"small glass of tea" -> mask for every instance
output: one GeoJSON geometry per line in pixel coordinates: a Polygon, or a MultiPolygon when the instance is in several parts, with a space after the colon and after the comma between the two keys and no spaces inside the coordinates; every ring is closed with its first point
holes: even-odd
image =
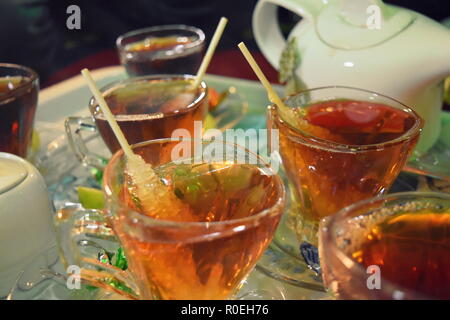
{"type": "Polygon", "coordinates": [[[306,241],[316,245],[317,239],[318,224],[320,220],[357,201],[386,193],[406,162],[418,139],[423,125],[423,120],[410,108],[395,100],[377,93],[360,89],[336,86],[307,90],[287,98],[285,102],[292,112],[291,118],[283,119],[275,106],[269,107],[268,128],[277,129],[279,136],[279,148],[283,163],[295,200],[291,215],[297,236],[301,242],[306,241]]]}
{"type": "MultiPolygon", "coordinates": [[[[186,75],[151,75],[153,76],[137,77],[111,83],[101,89],[103,95],[129,144],[160,138],[170,138],[176,129],[184,129],[188,131],[191,137],[195,136],[195,125],[197,121],[201,123],[205,119],[208,109],[208,89],[205,82],[201,82],[197,88],[193,88],[194,76],[186,75]]],[[[106,164],[95,153],[88,150],[81,135],[81,131],[98,131],[111,153],[114,153],[121,148],[118,142],[95,99],[91,98],[89,102],[89,108],[94,120],[90,118],[71,117],[66,120],[66,131],[70,145],[75,154],[87,165],[102,168],[106,164]]]]}
{"type": "Polygon", "coordinates": [[[24,158],[28,156],[33,127],[34,119],[38,97],[39,84],[38,75],[32,70],[23,66],[12,64],[6,64],[2,63],[0,66],[0,152],[5,152],[14,154],[24,158]]]}
{"type": "Polygon", "coordinates": [[[450,299],[450,195],[442,193],[406,192],[367,199],[352,205],[321,221],[319,250],[324,280],[328,288],[339,299],[450,299]]]}
{"type": "MultiPolygon", "coordinates": [[[[183,299],[226,299],[232,297],[250,272],[269,244],[283,212],[285,196],[284,185],[280,177],[257,155],[238,145],[216,140],[159,139],[145,142],[133,146],[133,152],[140,155],[151,166],[161,182],[144,185],[136,185],[131,181],[126,168],[126,159],[122,150],[118,151],[109,162],[104,172],[103,188],[107,199],[106,212],[69,214],[67,218],[57,215],[64,251],[69,256],[75,256],[73,263],[84,268],[81,277],[96,286],[111,287],[104,281],[119,270],[110,270],[106,273],[92,272],[89,263],[99,266],[96,251],[86,247],[110,236],[110,226],[123,247],[128,260],[128,268],[125,274],[121,271],[121,278],[135,293],[133,298],[178,300],[183,299]],[[135,192],[136,188],[144,188],[159,196],[160,200],[144,206],[135,192]],[[81,249],[80,254],[85,256],[79,260],[74,248],[81,249]],[[178,152],[180,147],[188,151],[182,153],[178,152]],[[94,254],[94,259],[89,259],[90,254],[94,254]],[[168,211],[178,213],[176,217],[168,211]]],[[[123,287],[109,281],[116,291],[124,291],[123,287]]]]}
{"type": "Polygon", "coordinates": [[[132,31],[120,36],[116,41],[121,63],[125,68],[129,76],[131,77],[155,74],[196,74],[200,65],[205,43],[205,36],[202,30],[191,26],[181,25],[163,25],[132,31]]]}

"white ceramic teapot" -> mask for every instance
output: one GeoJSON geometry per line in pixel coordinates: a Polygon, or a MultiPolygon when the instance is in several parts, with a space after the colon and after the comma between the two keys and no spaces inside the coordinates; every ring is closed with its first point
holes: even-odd
{"type": "Polygon", "coordinates": [[[430,148],[438,138],[440,130],[440,115],[443,97],[443,84],[445,77],[450,74],[450,30],[433,20],[413,11],[385,4],[380,0],[260,0],[255,8],[253,16],[253,29],[256,40],[262,52],[272,65],[278,69],[281,54],[286,42],[280,31],[277,18],[277,6],[283,7],[303,17],[291,32],[288,39],[295,37],[300,61],[295,73],[308,88],[331,85],[344,85],[367,89],[387,95],[400,101],[415,109],[425,120],[425,127],[416,150],[423,153],[430,148]]]}

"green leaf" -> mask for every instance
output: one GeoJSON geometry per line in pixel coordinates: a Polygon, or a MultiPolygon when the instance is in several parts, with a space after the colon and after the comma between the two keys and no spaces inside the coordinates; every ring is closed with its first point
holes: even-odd
{"type": "MultiPolygon", "coordinates": [[[[99,185],[102,185],[103,175],[103,170],[102,170],[95,168],[91,168],[90,170],[91,174],[92,174],[99,185]]],[[[102,159],[102,163],[106,166],[106,165],[108,161],[104,159],[102,159]]]]}
{"type": "Polygon", "coordinates": [[[293,75],[287,82],[285,88],[285,95],[291,95],[307,89],[307,87],[305,83],[295,74],[293,74],[293,75]]]}
{"type": "Polygon", "coordinates": [[[297,48],[297,41],[296,37],[292,37],[286,44],[285,48],[283,50],[280,59],[279,66],[279,82],[283,83],[287,82],[295,73],[296,70],[300,63],[300,55],[297,48]]]}
{"type": "Polygon", "coordinates": [[[120,281],[113,279],[115,280],[107,280],[106,283],[120,290],[121,291],[132,294],[134,294],[133,290],[127,286],[127,285],[120,281]]]}
{"type": "Polygon", "coordinates": [[[116,259],[115,260],[114,266],[121,269],[122,270],[127,270],[128,266],[128,264],[127,259],[125,255],[122,247],[119,247],[115,256],[116,259]]]}

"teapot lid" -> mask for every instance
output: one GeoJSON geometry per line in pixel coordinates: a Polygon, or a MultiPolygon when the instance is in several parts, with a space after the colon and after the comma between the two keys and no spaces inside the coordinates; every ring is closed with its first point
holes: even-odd
{"type": "Polygon", "coordinates": [[[331,47],[348,50],[368,48],[381,43],[395,36],[413,23],[416,17],[413,11],[389,5],[385,5],[381,0],[335,0],[329,2],[320,12],[316,18],[316,30],[320,38],[331,47]]]}
{"type": "Polygon", "coordinates": [[[0,195],[4,193],[18,185],[28,176],[28,172],[25,166],[21,163],[20,158],[11,154],[5,153],[0,153],[0,195]]]}

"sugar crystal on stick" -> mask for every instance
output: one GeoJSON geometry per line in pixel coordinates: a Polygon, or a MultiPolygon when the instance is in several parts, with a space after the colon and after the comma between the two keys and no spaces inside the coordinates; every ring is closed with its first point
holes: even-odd
{"type": "Polygon", "coordinates": [[[145,214],[158,219],[177,221],[196,221],[195,217],[188,205],[179,200],[171,191],[169,187],[165,186],[152,168],[141,156],[134,153],[128,143],[115,118],[111,112],[103,96],[97,87],[90,73],[87,69],[83,69],[82,74],[87,81],[91,91],[98,103],[104,115],[111,127],[127,159],[125,176],[130,178],[130,185],[131,197],[136,206],[145,214]]]}

